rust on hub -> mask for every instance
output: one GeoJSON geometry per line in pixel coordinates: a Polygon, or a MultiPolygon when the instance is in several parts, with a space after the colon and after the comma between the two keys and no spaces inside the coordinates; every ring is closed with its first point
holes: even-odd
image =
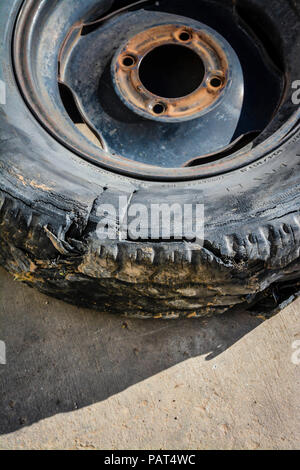
{"type": "MultiPolygon", "coordinates": [[[[229,67],[226,54],[216,38],[204,31],[194,29],[187,26],[168,24],[164,24],[144,31],[136,35],[118,50],[112,63],[112,74],[115,88],[122,101],[133,111],[149,119],[173,122],[183,121],[196,118],[210,111],[220,100],[224,94],[229,77],[229,67]],[[159,93],[159,84],[153,89],[145,84],[141,71],[147,60],[149,72],[150,56],[158,55],[164,46],[181,46],[182,50],[179,55],[184,54],[194,56],[191,60],[198,60],[203,69],[203,73],[198,73],[199,83],[190,90],[184,86],[185,93],[181,95],[180,91],[176,91],[179,96],[168,93],[159,93]]],[[[173,66],[171,71],[173,75],[172,81],[176,80],[176,70],[173,66]]],[[[155,70],[155,62],[153,62],[153,70],[159,76],[159,70],[155,70]]],[[[181,66],[179,58],[178,73],[181,66]]],[[[167,54],[167,49],[163,52],[167,54]]]]}

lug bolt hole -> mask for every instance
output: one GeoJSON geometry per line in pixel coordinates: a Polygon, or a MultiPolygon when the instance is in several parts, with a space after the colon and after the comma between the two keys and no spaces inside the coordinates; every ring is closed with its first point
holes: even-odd
{"type": "Polygon", "coordinates": [[[222,79],[218,77],[213,77],[210,81],[210,85],[214,88],[219,88],[222,84],[222,79]]]}
{"type": "Polygon", "coordinates": [[[157,103],[153,105],[152,110],[154,114],[159,115],[163,114],[166,110],[166,105],[163,103],[157,103]]]}
{"type": "Polygon", "coordinates": [[[127,55],[122,58],[122,63],[126,68],[130,68],[134,66],[136,62],[136,58],[135,57],[130,55],[127,55]]]}
{"type": "Polygon", "coordinates": [[[191,40],[192,38],[192,36],[190,32],[186,31],[182,31],[179,35],[179,39],[183,42],[187,42],[191,40]]]}

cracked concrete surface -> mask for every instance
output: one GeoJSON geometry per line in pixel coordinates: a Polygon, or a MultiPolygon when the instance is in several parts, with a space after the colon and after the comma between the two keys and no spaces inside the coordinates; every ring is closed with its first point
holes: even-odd
{"type": "Polygon", "coordinates": [[[232,313],[208,319],[163,322],[158,320],[127,320],[120,317],[77,308],[47,297],[15,281],[4,271],[0,269],[0,340],[5,341],[7,350],[7,365],[0,365],[0,449],[263,449],[297,449],[300,443],[300,355],[296,348],[300,335],[300,299],[266,323],[248,313],[232,313]]]}

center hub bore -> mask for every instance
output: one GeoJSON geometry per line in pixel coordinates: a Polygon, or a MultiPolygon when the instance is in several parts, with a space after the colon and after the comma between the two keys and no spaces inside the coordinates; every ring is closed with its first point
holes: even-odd
{"type": "Polygon", "coordinates": [[[136,35],[120,48],[114,56],[111,69],[114,86],[119,98],[134,112],[146,118],[166,122],[175,122],[186,121],[200,117],[213,109],[220,101],[224,95],[228,86],[229,64],[225,51],[215,38],[206,31],[202,31],[184,25],[164,24],[144,31],[136,35]]]}

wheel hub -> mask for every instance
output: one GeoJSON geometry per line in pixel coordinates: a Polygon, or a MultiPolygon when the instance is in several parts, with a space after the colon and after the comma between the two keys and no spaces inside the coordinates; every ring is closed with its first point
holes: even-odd
{"type": "Polygon", "coordinates": [[[164,122],[176,122],[185,121],[197,118],[207,113],[222,100],[226,91],[229,63],[226,53],[219,41],[212,34],[202,30],[175,24],[164,24],[145,30],[131,38],[114,56],[111,69],[115,90],[123,102],[133,111],[146,118],[164,122]]]}
{"type": "Polygon", "coordinates": [[[69,41],[65,43],[60,80],[73,91],[83,116],[101,136],[109,152],[121,155],[129,160],[159,167],[171,168],[182,167],[190,159],[217,151],[230,143],[238,125],[243,104],[244,90],[243,74],[238,58],[229,44],[215,31],[199,22],[184,17],[163,13],[138,11],[124,14],[109,21],[89,35],[81,37],[75,46],[69,48],[69,41]]]}

